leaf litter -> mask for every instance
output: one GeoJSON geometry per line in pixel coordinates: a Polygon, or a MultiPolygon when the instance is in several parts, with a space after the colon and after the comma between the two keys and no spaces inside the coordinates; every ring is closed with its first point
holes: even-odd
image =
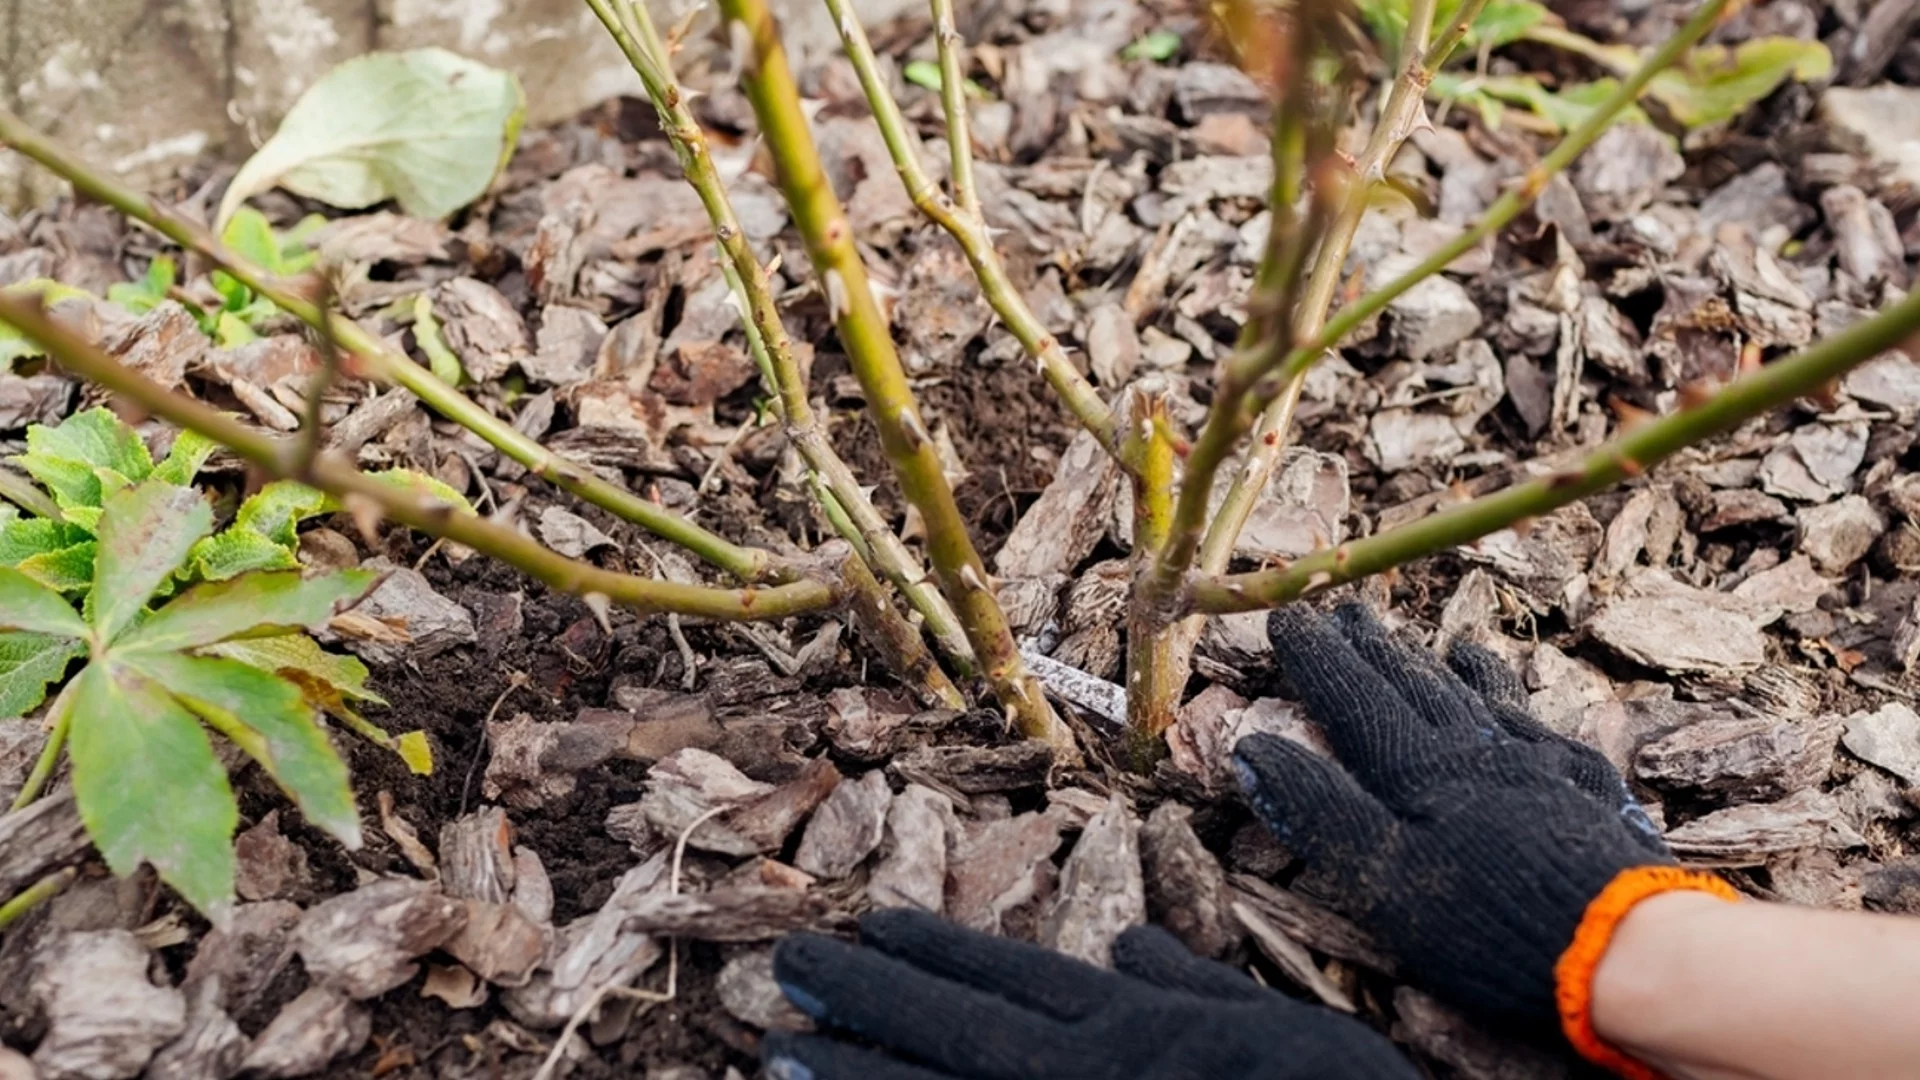
{"type": "MultiPolygon", "coordinates": [[[[1323,908],[1236,801],[1222,763],[1237,735],[1267,729],[1316,747],[1319,734],[1275,688],[1258,617],[1210,621],[1167,764],[1151,779],[1058,772],[1042,749],[1005,742],[998,715],[922,711],[816,619],[747,637],[614,613],[607,628],[582,604],[394,530],[367,535],[331,507],[270,509],[272,498],[219,511],[296,562],[385,574],[376,593],[324,633],[336,650],[265,658],[258,640],[218,645],[221,656],[317,679],[420,728],[438,767],[421,777],[379,746],[341,739],[366,843],[350,852],[293,810],[257,765],[234,769],[239,897],[223,925],[151,946],[128,911],[185,911],[153,878],[96,878],[70,790],[0,818],[0,895],[66,867],[90,868],[80,882],[0,937],[0,966],[35,976],[0,993],[0,1039],[68,1064],[60,1024],[115,1018],[119,1075],[482,1076],[498,1061],[529,1075],[563,1033],[574,1076],[751,1073],[756,1030],[793,1023],[767,973],[767,941],[794,927],[842,928],[868,905],[911,905],[1095,959],[1121,927],[1151,917],[1193,946],[1336,1005],[1376,1009],[1413,1051],[1469,1077],[1562,1075],[1567,1065],[1483,1032],[1404,986],[1386,1001],[1348,997],[1351,968],[1393,974],[1365,936],[1323,908]],[[155,1009],[75,990],[98,977],[155,1009]]],[[[1748,892],[1806,903],[1920,913],[1920,726],[1911,709],[1920,643],[1920,500],[1912,481],[1920,364],[1891,353],[1814,401],[1695,449],[1623,490],[1369,586],[1405,634],[1483,639],[1516,664],[1545,723],[1600,747],[1628,777],[1686,862],[1722,867],[1748,892]]],[[[1837,84],[1825,88],[1744,14],[1721,37],[1733,65],[1703,63],[1648,110],[1684,122],[1712,117],[1731,71],[1778,85],[1752,112],[1681,137],[1626,123],[1512,230],[1389,308],[1309,380],[1291,450],[1241,547],[1242,566],[1288,557],[1414,518],[1570,459],[1624,422],[1616,403],[1662,412],[1694,387],[1854,321],[1913,278],[1914,204],[1897,184],[1915,145],[1895,123],[1920,77],[1910,57],[1850,47],[1873,16],[1832,9],[1837,84]]],[[[496,414],[670,507],[740,524],[748,540],[814,546],[822,528],[788,487],[793,456],[761,418],[748,355],[699,211],[656,130],[629,107],[519,136],[480,209],[443,224],[442,202],[300,224],[311,204],[253,184],[233,235],[276,266],[314,250],[345,271],[340,300],[379,335],[444,363],[496,414]]],[[[1263,222],[1264,104],[1250,80],[1206,55],[1193,21],[1114,0],[1036,22],[997,12],[972,34],[1004,43],[974,105],[982,187],[1016,281],[1108,394],[1143,376],[1171,386],[1175,416],[1190,424],[1240,320],[1263,222]]],[[[1099,681],[1120,656],[1111,612],[1130,535],[1125,493],[1095,447],[1067,427],[1003,329],[974,310],[948,242],[914,217],[849,85],[820,73],[820,133],[891,300],[926,411],[969,471],[956,488],[1029,649],[1099,681]]],[[[201,310],[167,298],[153,242],[68,205],[0,231],[0,287],[60,282],[59,310],[133,363],[272,427],[297,416],[318,356],[280,315],[223,283],[175,282],[201,310]],[[93,298],[145,271],[120,307],[93,298]]],[[[1512,70],[1458,103],[1392,165],[1420,201],[1369,214],[1348,272],[1390,275],[1472,220],[1538,152],[1524,113],[1561,126],[1582,100],[1512,70]]],[[[369,469],[408,468],[602,566],[651,570],[656,542],[548,490],[405,395],[336,387],[321,404],[331,445],[369,469]]],[[[776,195],[750,163],[732,181],[752,241],[784,256],[774,282],[840,446],[896,524],[905,517],[776,195]]],[[[78,387],[25,358],[0,376],[0,440],[86,407],[78,387]]],[[[30,723],[0,726],[0,794],[40,749],[30,723]]],[[[746,111],[724,81],[705,79],[702,120],[731,132],[746,111]]],[[[0,692],[40,674],[0,651],[0,692]]],[[[231,488],[238,474],[215,454],[201,481],[231,488]]],[[[104,493],[73,475],[68,504],[104,493]]],[[[1568,31],[1613,41],[1570,10],[1568,31]]]]}

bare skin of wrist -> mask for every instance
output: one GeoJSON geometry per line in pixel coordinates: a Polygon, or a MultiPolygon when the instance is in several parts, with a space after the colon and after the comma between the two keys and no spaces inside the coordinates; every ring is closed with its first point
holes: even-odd
{"type": "Polygon", "coordinates": [[[1820,910],[1765,903],[1730,903],[1701,893],[1671,892],[1643,900],[1621,921],[1593,978],[1591,1013],[1596,1032],[1611,1045],[1678,1080],[1920,1080],[1920,918],[1820,910]]]}

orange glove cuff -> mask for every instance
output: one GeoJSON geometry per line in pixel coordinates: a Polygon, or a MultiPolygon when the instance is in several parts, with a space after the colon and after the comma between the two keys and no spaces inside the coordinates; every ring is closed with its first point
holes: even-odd
{"type": "Polygon", "coordinates": [[[1663,1080],[1661,1074],[1624,1054],[1601,1039],[1594,1029],[1591,1014],[1593,979],[1619,924],[1640,901],[1661,893],[1683,890],[1704,892],[1728,901],[1740,901],[1740,894],[1717,875],[1669,866],[1640,866],[1620,872],[1588,905],[1571,943],[1555,966],[1556,998],[1564,1035],[1586,1060],[1610,1070],[1626,1080],[1663,1080]]]}

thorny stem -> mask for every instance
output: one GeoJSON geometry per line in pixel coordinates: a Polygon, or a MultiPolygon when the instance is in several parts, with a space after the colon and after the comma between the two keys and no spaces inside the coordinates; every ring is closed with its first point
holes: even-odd
{"type": "Polygon", "coordinates": [[[941,96],[949,146],[950,180],[954,199],[963,213],[977,219],[982,217],[974,173],[969,117],[965,92],[965,45],[956,25],[953,0],[929,0],[941,77],[941,96]]]}
{"type": "MultiPolygon", "coordinates": [[[[723,589],[681,584],[614,572],[559,555],[515,529],[367,476],[335,454],[321,453],[301,480],[339,499],[349,511],[374,513],[499,559],[556,589],[595,601],[617,603],[643,613],[666,612],[725,620],[769,620],[833,607],[839,599],[828,585],[809,579],[767,588],[723,589]]],[[[277,478],[296,478],[297,448],[291,440],[264,435],[201,402],[169,390],[121,364],[49,316],[37,303],[0,295],[0,318],[33,340],[64,366],[156,416],[219,442],[277,478]]]]}
{"type": "Polygon", "coordinates": [[[583,466],[553,452],[496,417],[346,317],[324,311],[293,286],[232,253],[204,227],[160,206],[80,161],[6,109],[0,107],[0,141],[71,182],[77,191],[145,224],[187,249],[198,253],[311,327],[329,326],[338,344],[358,360],[358,375],[395,382],[409,390],[430,407],[467,428],[536,475],[655,534],[743,581],[790,581],[799,579],[800,570],[762,550],[739,546],[615,484],[599,478],[583,466]]]}
{"type": "Polygon", "coordinates": [[[839,337],[866,398],[867,407],[906,499],[919,511],[926,525],[928,554],[946,596],[953,605],[998,700],[1026,736],[1045,739],[1062,758],[1077,756],[1070,730],[1058,719],[1022,660],[944,474],[932,438],[918,412],[886,321],[876,303],[845,212],[827,181],[777,29],[764,0],[720,0],[736,41],[744,40],[743,83],[776,166],[778,180],[823,288],[839,337]]]}
{"type": "Polygon", "coordinates": [[[746,330],[757,360],[764,360],[788,437],[812,471],[823,479],[845,519],[857,533],[860,556],[870,559],[922,616],[940,649],[962,670],[973,669],[973,652],[950,605],[928,579],[923,564],[904,545],[867,498],[851,470],[834,451],[809,403],[806,381],[793,355],[791,342],[777,308],[766,268],[754,253],[712,159],[704,133],[687,104],[644,4],[623,0],[585,0],[627,56],[660,115],[661,126],[676,149],[685,176],[701,198],[724,256],[722,267],[744,309],[746,330]]]}
{"type": "MultiPolygon", "coordinates": [[[[1172,723],[1189,675],[1191,650],[1179,623],[1169,624],[1149,589],[1136,586],[1129,601],[1127,617],[1128,653],[1127,657],[1128,755],[1137,771],[1148,771],[1162,750],[1161,736],[1172,723]]],[[[1154,571],[1154,555],[1165,548],[1174,511],[1172,495],[1175,453],[1165,394],[1135,390],[1131,404],[1129,448],[1141,466],[1133,485],[1135,576],[1141,579],[1154,571]]]]}
{"type": "MultiPolygon", "coordinates": [[[[1210,534],[1207,545],[1220,553],[1219,564],[1202,566],[1209,574],[1222,571],[1259,491],[1263,491],[1283,445],[1307,370],[1350,332],[1410,289],[1442,269],[1514,220],[1538,197],[1553,176],[1564,169],[1598,137],[1659,73],[1674,63],[1716,25],[1730,0],[1706,0],[1688,21],[1642,63],[1617,89],[1527,173],[1520,185],[1504,193],[1470,229],[1391,282],[1347,306],[1321,327],[1327,305],[1312,294],[1308,304],[1318,304],[1319,316],[1299,324],[1303,341],[1282,356],[1272,343],[1235,358],[1265,386],[1253,394],[1253,407],[1264,409],[1257,438],[1212,527],[1222,538],[1217,545],[1210,534]]],[[[1336,260],[1321,256],[1330,279],[1336,279],[1345,254],[1344,243],[1336,260]]],[[[1452,37],[1451,28],[1427,55],[1445,62],[1439,47],[1452,37]]],[[[1430,78],[1437,65],[1426,68],[1430,78]]]]}
{"type": "Polygon", "coordinates": [[[965,710],[966,700],[940,667],[919,633],[888,601],[886,594],[863,559],[855,557],[842,560],[842,580],[848,596],[848,612],[862,636],[880,650],[887,666],[898,673],[903,682],[919,691],[929,707],[965,710]]]}
{"type": "MultiPolygon", "coordinates": [[[[1134,466],[1123,455],[1124,436],[1117,430],[1112,412],[1093,386],[1072,363],[1056,336],[1049,332],[1010,279],[981,214],[964,210],[942,192],[920,162],[920,144],[894,99],[862,25],[851,9],[851,0],[825,0],[899,176],[914,206],[953,237],[967,259],[989,304],[1019,342],[1077,421],[1097,437],[1104,448],[1130,472],[1134,466]]],[[[949,131],[949,142],[955,154],[967,153],[969,187],[971,183],[971,149],[963,135],[949,131]]],[[[943,39],[940,46],[943,57],[950,51],[943,39]]],[[[950,81],[943,71],[943,88],[950,81]]]]}
{"type": "MultiPolygon", "coordinates": [[[[1261,396],[1260,380],[1265,371],[1256,361],[1318,332],[1339,286],[1350,243],[1365,213],[1372,190],[1405,140],[1425,122],[1424,94],[1446,53],[1428,46],[1436,2],[1420,0],[1411,6],[1405,34],[1398,51],[1403,67],[1390,88],[1334,219],[1323,235],[1302,296],[1288,318],[1286,334],[1271,333],[1252,341],[1243,340],[1222,369],[1222,391],[1198,443],[1232,448],[1250,425],[1257,433],[1201,545],[1217,565],[1201,567],[1211,573],[1223,570],[1280,454],[1299,388],[1286,387],[1278,398],[1261,396]],[[1256,425],[1251,415],[1273,405],[1256,425]],[[1217,428],[1220,439],[1209,444],[1217,428]]],[[[1195,503],[1202,515],[1218,460],[1202,461],[1208,486],[1195,503]]],[[[1441,43],[1450,40],[1457,21],[1442,35],[1441,43]]],[[[1189,529],[1198,529],[1192,520],[1183,517],[1189,529]]]]}
{"type": "Polygon", "coordinates": [[[9,926],[41,903],[60,893],[76,879],[78,872],[75,867],[66,867],[42,878],[7,901],[0,904],[0,932],[9,926]]]}
{"type": "Polygon", "coordinates": [[[1214,614],[1271,607],[1327,586],[1363,577],[1534,519],[1616,483],[1640,475],[1683,448],[1729,430],[1772,409],[1823,390],[1849,370],[1895,347],[1920,357],[1920,290],[1915,290],[1880,313],[1794,355],[1744,375],[1704,401],[1661,418],[1635,425],[1588,456],[1579,466],[1464,503],[1376,535],[1318,552],[1277,571],[1202,578],[1193,584],[1188,600],[1190,609],[1214,614]]]}
{"type": "MultiPolygon", "coordinates": [[[[321,367],[305,389],[305,407],[301,425],[298,433],[296,471],[303,474],[310,468],[321,449],[323,398],[336,382],[340,366],[340,349],[332,327],[333,319],[321,319],[317,329],[321,367]]],[[[323,275],[319,307],[323,311],[333,310],[331,282],[323,275]]]]}

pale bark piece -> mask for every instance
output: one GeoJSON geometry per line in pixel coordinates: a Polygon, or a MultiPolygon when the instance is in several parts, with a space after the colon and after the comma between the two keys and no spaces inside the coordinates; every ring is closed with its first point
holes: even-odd
{"type": "Polygon", "coordinates": [[[774,978],[772,948],[760,948],[744,952],[729,960],[716,978],[715,989],[723,1007],[735,1018],[755,1028],[773,1031],[803,1031],[812,1029],[810,1021],[789,1002],[774,978]]]}
{"type": "Polygon", "coordinates": [[[799,869],[822,880],[836,880],[846,876],[880,845],[884,837],[887,816],[893,796],[882,770],[875,769],[855,780],[840,783],[814,813],[805,830],[794,858],[794,865],[799,869]]]}
{"type": "Polygon", "coordinates": [[[1448,1066],[1460,1080],[1572,1080],[1587,1073],[1570,1052],[1558,1052],[1490,1033],[1454,1009],[1409,986],[1396,987],[1392,1001],[1397,1019],[1391,1035],[1425,1056],[1448,1066]]]}
{"type": "Polygon", "coordinates": [[[1830,770],[1836,744],[1841,734],[1839,717],[1827,715],[1815,717],[1723,716],[1687,726],[1641,748],[1634,759],[1637,777],[1650,783],[1735,802],[1765,801],[1781,798],[1821,783],[1830,770]]]}
{"type": "Polygon", "coordinates": [[[449,897],[499,904],[508,903],[515,889],[515,863],[512,845],[513,829],[503,809],[490,806],[443,825],[439,838],[440,886],[449,897]]]}
{"type": "Polygon", "coordinates": [[[1389,408],[1375,413],[1369,421],[1369,455],[1383,473],[1391,474],[1426,465],[1445,465],[1466,449],[1466,444],[1450,417],[1437,413],[1416,412],[1402,408],[1389,408]]]}
{"type": "Polygon", "coordinates": [[[0,373],[0,431],[11,432],[23,429],[30,424],[55,424],[68,413],[76,384],[71,380],[52,373],[43,372],[29,376],[23,376],[10,373],[0,373]]]}
{"type": "Polygon", "coordinates": [[[597,912],[574,920],[558,932],[551,956],[524,987],[507,990],[502,1002],[519,1022],[538,1029],[558,1028],[580,1009],[602,985],[613,982],[626,986],[665,955],[660,944],[646,934],[621,928],[630,905],[653,892],[667,888],[671,853],[663,851],[622,874],[606,904],[597,912]]]}
{"type": "Polygon", "coordinates": [[[1808,424],[1794,430],[1782,444],[1763,459],[1760,475],[1763,489],[1770,494],[1805,502],[1823,502],[1843,493],[1865,458],[1870,432],[1866,422],[1853,422],[1808,424]]]}
{"type": "Polygon", "coordinates": [[[314,982],[361,1000],[375,997],[406,983],[419,970],[414,960],[449,941],[464,923],[465,911],[461,902],[443,895],[433,884],[389,878],[323,902],[306,912],[294,932],[295,947],[314,982]]]}
{"type": "Polygon", "coordinates": [[[489,994],[488,986],[468,969],[458,964],[447,966],[430,963],[420,991],[421,996],[442,1001],[450,1008],[457,1010],[475,1008],[487,1001],[489,994]]]}
{"type": "Polygon", "coordinates": [[[1237,791],[1231,756],[1235,745],[1249,734],[1266,733],[1289,739],[1327,758],[1333,755],[1319,727],[1308,720],[1298,704],[1275,698],[1263,698],[1236,708],[1224,692],[1210,702],[1205,691],[1182,709],[1169,740],[1178,765],[1191,761],[1200,771],[1196,776],[1209,791],[1237,791]]]}
{"type": "Polygon", "coordinates": [[[372,636],[343,635],[346,647],[372,664],[386,666],[405,660],[423,661],[455,647],[475,643],[476,637],[472,616],[464,607],[438,593],[422,574],[408,567],[395,567],[381,558],[368,561],[367,568],[387,572],[384,580],[348,614],[380,623],[395,633],[372,636]]]}
{"type": "Polygon", "coordinates": [[[923,785],[909,783],[890,803],[881,854],[868,882],[868,895],[875,907],[912,907],[938,914],[944,909],[944,893],[948,870],[949,838],[959,829],[951,801],[945,794],[923,785]]]}
{"type": "Polygon", "coordinates": [[[526,985],[536,967],[545,959],[553,937],[553,927],[533,921],[517,907],[507,904],[468,899],[460,901],[466,913],[460,929],[440,947],[488,983],[509,987],[526,985]]]}
{"type": "Polygon", "coordinates": [[[1723,594],[1686,586],[1656,571],[1635,576],[1633,594],[1617,596],[1596,612],[1588,631],[1615,652],[1638,663],[1676,673],[1731,675],[1755,669],[1766,661],[1766,639],[1753,617],[1739,600],[1723,594]]]}
{"type": "Polygon", "coordinates": [[[211,984],[203,984],[189,994],[185,1029],[180,1036],[157,1052],[143,1075],[144,1080],[227,1080],[238,1072],[252,1042],[218,1003],[218,988],[211,984]]]}
{"type": "Polygon", "coordinates": [[[1059,887],[1041,924],[1040,944],[1100,967],[1111,968],[1113,943],[1127,928],[1146,922],[1146,902],[1139,841],[1140,823],[1116,793],[1101,812],[1088,821],[1061,871],[1059,887]]]}
{"type": "Polygon", "coordinates": [[[1777,802],[1747,804],[1711,813],[1668,831],[1664,837],[1674,854],[1689,865],[1738,867],[1762,865],[1772,856],[1827,844],[1831,828],[1840,820],[1839,807],[1833,796],[1817,791],[1803,791],[1777,802]]]}
{"type": "Polygon", "coordinates": [[[550,505],[542,511],[538,525],[539,537],[548,547],[570,558],[580,558],[600,548],[618,546],[611,538],[584,518],[557,505],[550,505]]]}
{"type": "Polygon", "coordinates": [[[1667,135],[1648,124],[1621,124],[1609,128],[1588,152],[1577,160],[1570,175],[1587,211],[1600,221],[1623,219],[1645,208],[1665,185],[1682,177],[1686,163],[1667,135]]]}
{"type": "Polygon", "coordinates": [[[1586,707],[1570,734],[1579,741],[1597,749],[1624,775],[1632,773],[1634,757],[1643,746],[1679,729],[1725,716],[1725,706],[1678,701],[1660,697],[1614,700],[1610,697],[1586,707]]]}
{"type": "Polygon", "coordinates": [[[372,1023],[368,1008],[338,992],[323,986],[312,986],[288,1003],[254,1041],[242,1067],[248,1074],[270,1080],[308,1076],[320,1071],[332,1061],[359,1051],[371,1034],[372,1023]]]}
{"type": "Polygon", "coordinates": [[[1057,872],[1050,858],[1061,842],[1058,818],[1045,813],[1032,812],[1001,820],[963,823],[949,856],[945,907],[947,916],[965,927],[998,934],[1008,913],[1051,892],[1057,872]]]}
{"type": "Polygon", "coordinates": [[[139,1075],[159,1048],[178,1037],[186,1028],[186,997],[176,988],[155,986],[147,976],[152,956],[132,933],[119,930],[59,933],[42,943],[35,957],[32,991],[46,1013],[47,1031],[31,1058],[44,1080],[119,1080],[139,1075]]]}
{"type": "Polygon", "coordinates": [[[876,707],[874,697],[860,687],[842,687],[829,692],[826,699],[829,710],[827,736],[841,752],[865,759],[883,757],[894,748],[895,736],[912,716],[906,712],[876,707]]]}
{"type": "Polygon", "coordinates": [[[1835,583],[1815,570],[1811,559],[1803,554],[1797,554],[1778,566],[1755,574],[1743,581],[1732,590],[1732,596],[1755,607],[1755,619],[1763,626],[1771,624],[1787,614],[1799,614],[1816,610],[1820,599],[1834,588],[1835,583]]]}
{"type": "Polygon", "coordinates": [[[1920,915],[1920,858],[1910,857],[1868,870],[1862,878],[1862,893],[1865,904],[1875,910],[1904,915],[1920,915]]]}
{"type": "Polygon", "coordinates": [[[289,901],[275,900],[236,905],[225,926],[211,929],[200,940],[188,965],[181,988],[191,994],[203,983],[219,987],[218,1005],[229,1013],[245,1013],[294,956],[293,931],[303,915],[300,907],[289,901]]]}
{"type": "Polygon", "coordinates": [[[1576,503],[1546,515],[1522,531],[1501,529],[1460,550],[1461,557],[1489,566],[1496,575],[1530,594],[1539,606],[1561,603],[1570,582],[1587,570],[1605,541],[1604,530],[1584,504],[1576,503]]]}
{"type": "Polygon", "coordinates": [[[497,289],[473,278],[463,276],[447,281],[433,291],[433,306],[441,323],[444,341],[459,359],[466,374],[478,383],[500,378],[510,366],[531,354],[530,337],[524,320],[510,302],[497,289]]]}
{"type": "Polygon", "coordinates": [[[514,866],[512,904],[535,923],[548,924],[552,922],[555,898],[551,880],[537,852],[528,847],[516,846],[513,853],[514,866]]]}
{"type": "Polygon", "coordinates": [[[1920,715],[1904,703],[1890,702],[1874,712],[1857,714],[1846,719],[1843,743],[1849,752],[1862,759],[1887,770],[1909,785],[1920,786],[1920,715]]]}
{"type": "Polygon", "coordinates": [[[60,787],[24,808],[0,815],[0,895],[11,896],[61,866],[79,859],[89,849],[89,842],[70,788],[60,787]]]}
{"type": "Polygon", "coordinates": [[[1317,952],[1391,976],[1397,973],[1397,966],[1364,931],[1351,921],[1291,891],[1246,874],[1231,874],[1229,879],[1234,901],[1247,903],[1288,936],[1317,952]]]}
{"type": "Polygon", "coordinates": [[[798,930],[822,928],[828,911],[826,898],[791,889],[757,888],[749,889],[719,889],[699,894],[677,894],[657,890],[637,898],[625,907],[626,917],[621,927],[627,932],[719,942],[746,942],[772,940],[798,930]]]}
{"type": "MultiPolygon", "coordinates": [[[[837,771],[826,759],[813,759],[792,782],[778,788],[749,778],[724,759],[707,751],[689,748],[664,757],[650,769],[646,794],[631,809],[658,835],[674,839],[691,828],[687,842],[695,848],[738,856],[768,853],[780,847],[793,827],[832,791],[840,779],[837,771]],[[715,807],[731,807],[726,812],[693,825],[715,807]]],[[[633,817],[616,806],[610,824],[633,817]]],[[[621,833],[632,842],[636,838],[631,825],[621,825],[621,833]]]]}
{"type": "MultiPolygon", "coordinates": [[[[1464,287],[1445,275],[1433,275],[1403,293],[1388,305],[1387,313],[1391,321],[1393,339],[1401,355],[1413,361],[1438,355],[1468,338],[1481,325],[1482,315],[1464,287]]],[[[1420,260],[1419,256],[1396,252],[1369,265],[1366,270],[1368,288],[1377,289],[1414,268],[1420,260]]]]}
{"type": "Polygon", "coordinates": [[[1837,576],[1843,575],[1868,552],[1887,528],[1887,520],[1865,497],[1857,494],[1846,496],[1833,502],[1804,509],[1798,514],[1799,546],[1822,572],[1837,576]]]}
{"type": "Polygon", "coordinates": [[[1232,913],[1236,921],[1250,934],[1260,950],[1296,984],[1313,993],[1324,1005],[1345,1013],[1355,1013],[1354,1001],[1316,966],[1308,950],[1274,926],[1248,903],[1236,900],[1232,905],[1232,913]]]}
{"type": "Polygon", "coordinates": [[[1192,810],[1170,799],[1154,809],[1141,828],[1139,838],[1147,911],[1152,921],[1168,930],[1197,955],[1216,959],[1226,954],[1240,939],[1231,917],[1225,873],[1214,855],[1206,849],[1190,825],[1192,810]]]}
{"type": "Polygon", "coordinates": [[[537,350],[518,361],[529,378],[539,384],[563,388],[584,382],[592,377],[597,354],[608,333],[607,327],[596,314],[579,307],[555,304],[545,308],[536,338],[537,350]]]}
{"type": "Polygon", "coordinates": [[[1011,578],[1038,578],[1053,574],[1070,572],[1091,553],[1104,534],[1119,478],[1118,468],[1093,435],[1079,430],[1062,455],[1053,480],[1015,526],[995,558],[996,574],[1011,578]]]}
{"type": "Polygon", "coordinates": [[[969,795],[1012,791],[1044,786],[1052,765],[1052,750],[1038,740],[1017,740],[1000,746],[988,747],[949,746],[921,748],[895,758],[888,768],[900,778],[969,795]]]}
{"type": "Polygon", "coordinates": [[[243,900],[254,901],[302,899],[310,895],[312,886],[310,870],[304,849],[283,835],[279,827],[279,813],[277,809],[267,813],[259,822],[235,837],[236,871],[236,891],[243,900]]]}
{"type": "Polygon", "coordinates": [[[212,347],[211,341],[185,306],[167,299],[136,319],[112,329],[100,342],[102,349],[122,364],[148,377],[168,389],[177,389],[182,383],[188,368],[197,364],[212,347]]]}

